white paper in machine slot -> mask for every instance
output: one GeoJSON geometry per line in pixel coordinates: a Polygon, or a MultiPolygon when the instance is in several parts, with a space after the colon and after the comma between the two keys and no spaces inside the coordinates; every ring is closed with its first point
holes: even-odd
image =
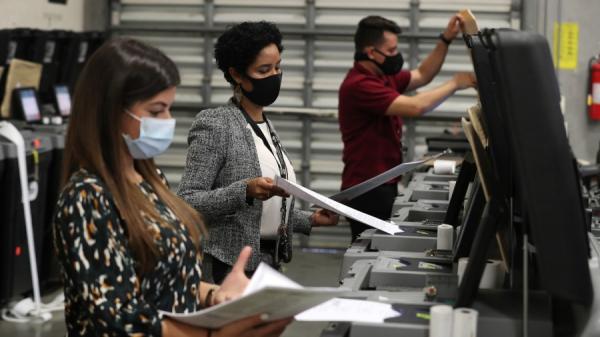
{"type": "Polygon", "coordinates": [[[364,213],[340,203],[304,187],[277,176],[275,178],[275,184],[291,195],[318,206],[336,213],[353,219],[391,235],[403,232],[397,225],[392,222],[385,221],[364,213]]]}
{"type": "Polygon", "coordinates": [[[449,148],[447,150],[432,156],[416,161],[400,164],[382,173],[359,184],[351,187],[330,197],[330,199],[340,202],[345,202],[353,199],[389,181],[414,170],[424,165],[429,161],[434,160],[446,154],[453,153],[449,148]]]}

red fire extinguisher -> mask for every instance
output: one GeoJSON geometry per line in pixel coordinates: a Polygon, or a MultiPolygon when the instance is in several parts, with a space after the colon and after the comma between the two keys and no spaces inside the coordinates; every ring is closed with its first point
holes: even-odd
{"type": "Polygon", "coordinates": [[[600,120],[600,54],[591,58],[589,64],[589,77],[588,102],[588,112],[590,120],[600,120]]]}

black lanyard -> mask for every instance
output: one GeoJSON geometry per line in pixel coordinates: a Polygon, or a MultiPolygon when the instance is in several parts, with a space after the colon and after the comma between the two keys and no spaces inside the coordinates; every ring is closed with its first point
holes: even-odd
{"type": "MultiPolygon", "coordinates": [[[[283,148],[269,121],[263,113],[263,119],[266,124],[270,134],[275,149],[275,153],[271,148],[263,132],[257,124],[249,115],[241,105],[242,104],[237,104],[238,108],[240,109],[246,120],[254,132],[262,141],[267,149],[272,153],[277,164],[282,178],[287,179],[288,175],[287,167],[283,153],[283,148]]],[[[283,197],[280,211],[281,217],[280,225],[278,231],[280,235],[287,230],[287,224],[286,220],[287,210],[287,198],[283,197]]]]}
{"type": "Polygon", "coordinates": [[[280,142],[278,137],[274,131],[270,123],[263,113],[263,119],[266,124],[270,134],[272,142],[275,148],[275,153],[273,150],[264,134],[260,128],[257,124],[239,104],[238,107],[242,112],[246,120],[251,127],[255,134],[261,139],[265,146],[272,154],[276,160],[280,172],[281,178],[288,179],[287,166],[285,162],[283,153],[283,149],[280,142]]]}

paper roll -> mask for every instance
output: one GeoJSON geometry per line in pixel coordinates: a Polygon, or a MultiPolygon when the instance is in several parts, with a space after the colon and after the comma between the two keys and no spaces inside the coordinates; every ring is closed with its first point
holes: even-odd
{"type": "Polygon", "coordinates": [[[477,324],[478,314],[477,310],[472,309],[468,308],[455,308],[454,311],[452,329],[452,337],[477,337],[477,324]]]}
{"type": "Polygon", "coordinates": [[[459,286],[460,284],[463,276],[466,269],[466,267],[468,263],[468,257],[461,257],[463,258],[459,258],[457,271],[458,281],[459,286]]]}
{"type": "Polygon", "coordinates": [[[482,289],[493,289],[499,287],[498,281],[499,277],[498,275],[501,271],[501,265],[500,261],[494,260],[487,260],[487,262],[484,270],[479,287],[482,289]]]}
{"type": "Polygon", "coordinates": [[[437,250],[453,250],[453,226],[446,224],[442,224],[437,226],[437,250]]]}
{"type": "MultiPolygon", "coordinates": [[[[491,289],[498,288],[501,286],[503,278],[503,271],[502,266],[500,261],[494,260],[487,260],[486,264],[479,286],[480,289],[491,289]]],[[[457,273],[459,286],[461,282],[468,263],[468,257],[464,257],[459,259],[457,273]]]]}
{"type": "Polygon", "coordinates": [[[435,305],[430,308],[429,336],[430,337],[450,337],[448,334],[452,332],[452,328],[454,317],[454,312],[452,307],[448,305],[435,305]]]}
{"type": "Polygon", "coordinates": [[[442,175],[445,174],[455,174],[456,168],[456,162],[451,160],[435,160],[434,163],[433,167],[434,167],[433,173],[442,175]]]}
{"type": "Polygon", "coordinates": [[[449,188],[449,192],[448,199],[449,200],[451,199],[456,185],[456,181],[449,181],[448,184],[449,188]]]}

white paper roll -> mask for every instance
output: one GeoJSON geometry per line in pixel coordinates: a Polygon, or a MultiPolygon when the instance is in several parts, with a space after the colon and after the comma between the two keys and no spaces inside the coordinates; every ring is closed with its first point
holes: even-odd
{"type": "Polygon", "coordinates": [[[446,224],[442,224],[437,226],[437,250],[452,250],[453,246],[453,226],[446,224]]]}
{"type": "Polygon", "coordinates": [[[433,169],[434,174],[441,174],[439,175],[448,174],[455,174],[456,168],[456,162],[451,160],[435,160],[433,165],[434,169],[434,171],[433,169]]]}
{"type": "Polygon", "coordinates": [[[480,283],[479,288],[484,289],[492,289],[500,287],[498,283],[499,277],[498,275],[501,271],[501,266],[500,261],[494,260],[487,260],[487,262],[480,283]]]}
{"type": "Polygon", "coordinates": [[[448,184],[449,188],[449,192],[448,199],[449,200],[451,199],[456,185],[456,181],[449,181],[448,184]]]}
{"type": "Polygon", "coordinates": [[[463,258],[459,258],[458,265],[457,273],[458,279],[458,284],[460,285],[463,276],[466,269],[466,267],[468,263],[468,257],[461,257],[463,258]]]}
{"type": "Polygon", "coordinates": [[[452,329],[452,337],[477,337],[477,324],[478,314],[477,310],[472,309],[468,308],[455,308],[454,311],[452,329]]]}
{"type": "Polygon", "coordinates": [[[430,308],[429,337],[451,337],[448,333],[452,332],[452,328],[454,317],[454,312],[452,307],[448,305],[435,305],[430,308]]]}
{"type": "MultiPolygon", "coordinates": [[[[487,260],[486,264],[479,286],[480,289],[492,289],[500,287],[503,279],[503,271],[502,266],[500,261],[494,260],[487,260]]],[[[459,259],[457,273],[459,286],[461,282],[468,263],[468,257],[464,257],[459,259]]]]}

